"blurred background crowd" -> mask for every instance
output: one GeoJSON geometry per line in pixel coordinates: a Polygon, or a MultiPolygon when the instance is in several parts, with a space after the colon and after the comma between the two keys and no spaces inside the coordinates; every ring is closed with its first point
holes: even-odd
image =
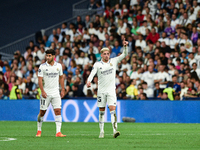
{"type": "Polygon", "coordinates": [[[117,65],[116,80],[116,91],[118,99],[138,99],[142,100],[151,99],[174,100],[184,100],[200,97],[200,40],[199,36],[200,30],[200,1],[194,0],[104,0],[98,1],[90,0],[87,10],[95,9],[98,12],[91,16],[88,15],[84,18],[78,15],[75,23],[69,22],[64,22],[60,28],[54,29],[50,35],[46,35],[38,39],[38,43],[29,42],[25,53],[21,54],[19,50],[16,51],[12,60],[0,60],[0,99],[38,99],[41,92],[38,86],[38,80],[37,76],[39,65],[45,62],[45,51],[53,48],[56,52],[56,61],[62,64],[66,92],[64,98],[77,98],[82,97],[97,98],[98,76],[94,77],[91,88],[86,88],[86,82],[94,63],[101,60],[100,51],[104,46],[110,48],[110,58],[117,57],[123,50],[122,39],[126,39],[129,43],[128,48],[129,54],[117,65]]]}

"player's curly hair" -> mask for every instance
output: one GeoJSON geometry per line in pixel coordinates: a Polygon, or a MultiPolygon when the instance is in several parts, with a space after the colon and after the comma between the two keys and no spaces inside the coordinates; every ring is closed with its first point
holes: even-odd
{"type": "Polygon", "coordinates": [[[46,52],[46,54],[50,54],[55,55],[55,50],[52,49],[48,49],[46,52]]]}

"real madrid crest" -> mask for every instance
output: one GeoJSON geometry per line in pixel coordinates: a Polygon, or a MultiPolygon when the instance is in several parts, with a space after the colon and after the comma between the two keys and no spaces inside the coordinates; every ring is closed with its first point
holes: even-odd
{"type": "Polygon", "coordinates": [[[57,71],[59,71],[59,68],[57,68],[57,71]]]}
{"type": "Polygon", "coordinates": [[[113,66],[112,62],[111,64],[110,62],[110,66],[113,66]]]}

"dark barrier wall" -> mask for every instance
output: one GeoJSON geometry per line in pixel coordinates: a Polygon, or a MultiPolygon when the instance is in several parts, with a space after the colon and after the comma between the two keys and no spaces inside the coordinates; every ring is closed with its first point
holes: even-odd
{"type": "MultiPolygon", "coordinates": [[[[136,119],[136,122],[161,123],[200,123],[200,101],[156,101],[150,100],[142,101],[118,100],[117,109],[118,122],[122,122],[122,117],[132,117],[136,119]]],[[[39,111],[39,100],[0,100],[0,120],[28,121],[36,121],[37,115],[39,111]]],[[[98,122],[98,110],[96,100],[91,100],[84,99],[80,100],[62,100],[62,116],[64,122],[98,122]]],[[[54,121],[54,117],[53,108],[50,106],[46,113],[45,118],[44,116],[44,121],[54,121]]],[[[105,117],[105,122],[110,122],[110,113],[106,108],[105,117]]]]}

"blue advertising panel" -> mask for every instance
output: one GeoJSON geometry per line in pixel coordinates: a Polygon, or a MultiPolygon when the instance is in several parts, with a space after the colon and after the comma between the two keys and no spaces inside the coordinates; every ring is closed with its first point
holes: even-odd
{"type": "MultiPolygon", "coordinates": [[[[118,122],[122,122],[122,117],[131,117],[136,119],[136,122],[140,122],[155,123],[153,122],[162,123],[200,123],[200,101],[159,101],[147,100],[143,101],[139,100],[134,101],[128,100],[118,100],[117,105],[116,114],[117,112],[118,122]]],[[[96,100],[88,100],[86,99],[78,100],[72,99],[74,100],[62,100],[62,112],[61,110],[63,122],[98,122],[98,117],[99,113],[96,100]]],[[[0,120],[26,121],[37,121],[37,116],[39,112],[39,100],[0,100],[0,120]]],[[[55,116],[53,110],[52,106],[50,106],[47,111],[44,117],[44,121],[54,121],[55,116]]],[[[106,108],[105,115],[105,122],[110,122],[110,114],[108,108],[106,108]]]]}

